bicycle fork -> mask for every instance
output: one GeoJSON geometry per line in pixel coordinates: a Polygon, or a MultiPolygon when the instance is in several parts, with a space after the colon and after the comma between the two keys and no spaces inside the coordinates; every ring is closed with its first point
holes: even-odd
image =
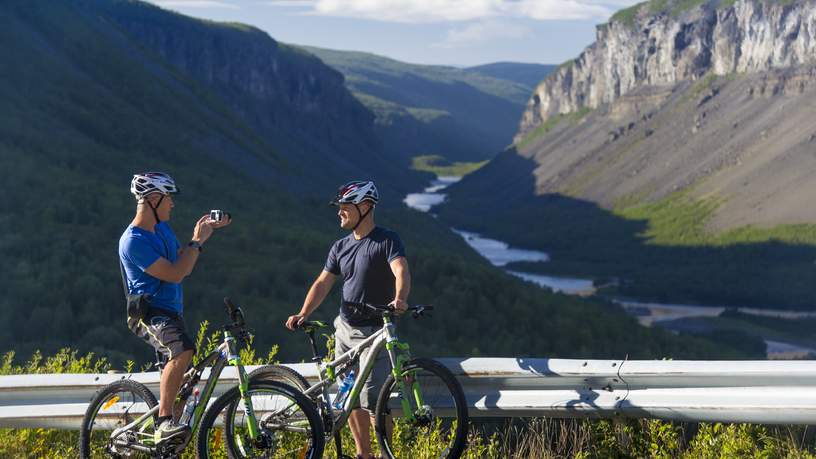
{"type": "Polygon", "coordinates": [[[249,437],[254,441],[258,440],[260,433],[257,420],[249,394],[249,379],[244,368],[241,364],[240,357],[236,350],[236,342],[229,332],[225,332],[225,341],[227,345],[228,353],[228,362],[232,365],[237,367],[239,382],[239,391],[245,414],[249,420],[247,428],[248,428],[249,437]]]}
{"type": "Polygon", "coordinates": [[[388,317],[384,318],[386,325],[386,348],[392,363],[392,373],[397,383],[400,395],[400,401],[403,412],[404,419],[412,422],[416,420],[414,411],[411,407],[408,394],[412,395],[417,407],[417,411],[424,415],[425,406],[420,386],[415,377],[414,371],[407,375],[404,374],[403,366],[410,358],[410,348],[408,344],[399,342],[394,331],[394,325],[388,317]]]}

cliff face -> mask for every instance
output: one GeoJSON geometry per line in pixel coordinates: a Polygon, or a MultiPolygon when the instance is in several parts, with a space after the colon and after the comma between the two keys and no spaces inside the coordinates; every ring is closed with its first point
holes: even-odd
{"type": "Polygon", "coordinates": [[[782,2],[738,0],[729,6],[718,0],[711,0],[684,11],[677,2],[655,1],[640,4],[616,14],[609,23],[597,27],[597,41],[574,60],[564,65],[546,79],[536,88],[521,122],[518,140],[554,115],[578,111],[581,107],[594,108],[611,103],[640,86],[651,85],[672,85],[685,80],[694,80],[709,72],[718,75],[758,72],[816,62],[816,2],[810,0],[792,3],[782,2]]]}
{"type": "MultiPolygon", "coordinates": [[[[540,83],[530,100],[513,145],[484,168],[467,177],[449,191],[449,209],[464,211],[466,196],[487,189],[502,189],[502,197],[493,192],[479,203],[487,209],[502,209],[507,200],[528,200],[533,208],[546,207],[549,195],[562,195],[590,202],[606,210],[658,201],[678,193],[717,204],[705,225],[713,231],[749,225],[770,226],[816,222],[816,209],[811,204],[816,197],[816,110],[816,3],[812,0],[788,4],[740,0],[727,6],[711,0],[686,9],[688,2],[657,0],[621,11],[598,30],[598,41],[540,83]]],[[[537,223],[529,211],[506,217],[518,225],[537,223]]]]}
{"type": "MultiPolygon", "coordinates": [[[[151,60],[144,65],[165,67],[156,74],[168,71],[190,84],[164,83],[177,85],[177,90],[212,99],[216,95],[215,105],[223,107],[224,117],[238,117],[252,132],[246,140],[264,142],[270,155],[281,160],[280,165],[288,171],[275,180],[307,175],[332,182],[364,176],[386,182],[397,189],[414,189],[423,183],[418,176],[404,173],[385,153],[374,129],[374,115],[350,94],[341,74],[310,54],[277,42],[263,31],[246,25],[208,22],[173,13],[143,2],[128,0],[73,0],[104,24],[113,25],[128,43],[137,43],[151,60]]],[[[303,180],[293,180],[295,186],[305,186],[303,180]]]]}

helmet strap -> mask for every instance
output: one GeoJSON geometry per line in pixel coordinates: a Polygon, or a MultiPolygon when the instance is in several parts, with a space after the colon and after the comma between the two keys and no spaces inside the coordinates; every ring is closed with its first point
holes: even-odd
{"type": "Polygon", "coordinates": [[[363,215],[360,210],[358,204],[354,204],[356,210],[357,210],[359,217],[358,222],[352,229],[352,231],[356,230],[357,228],[362,222],[366,216],[370,213],[373,208],[373,204],[363,215]]]}
{"type": "Polygon", "coordinates": [[[145,200],[152,211],[156,221],[156,224],[159,224],[161,221],[157,212],[157,209],[161,204],[166,195],[162,194],[159,200],[156,205],[157,206],[153,206],[150,201],[145,199],[145,200]]]}

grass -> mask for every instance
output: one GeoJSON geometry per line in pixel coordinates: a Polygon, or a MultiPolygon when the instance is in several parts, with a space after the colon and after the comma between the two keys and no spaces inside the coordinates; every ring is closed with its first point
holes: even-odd
{"type": "Polygon", "coordinates": [[[516,145],[519,149],[523,149],[529,146],[536,140],[540,138],[549,132],[563,121],[566,121],[572,124],[577,123],[593,110],[588,107],[581,107],[576,111],[564,114],[559,114],[548,118],[545,122],[538,126],[520,141],[516,145]]]}
{"type": "Polygon", "coordinates": [[[451,176],[460,177],[468,174],[478,169],[487,164],[488,160],[477,162],[451,162],[439,155],[426,155],[414,157],[412,161],[412,168],[421,171],[431,172],[439,176],[451,176]]]}
{"type": "MultiPolygon", "coordinates": [[[[713,423],[687,424],[655,420],[637,420],[627,419],[605,420],[574,419],[560,420],[536,418],[506,419],[498,424],[478,424],[471,427],[465,459],[483,459],[608,458],[643,457],[662,458],[781,457],[814,458],[814,443],[805,434],[805,428],[796,426],[766,426],[750,424],[727,424],[713,423]]],[[[0,457],[30,459],[46,457],[56,459],[77,457],[78,431],[31,428],[27,429],[0,429],[0,457]]],[[[13,352],[5,354],[0,369],[0,374],[41,373],[94,373],[110,369],[109,363],[92,355],[79,356],[75,351],[65,349],[54,356],[33,358],[20,366],[13,363],[13,352]]],[[[396,452],[399,457],[425,458],[438,448],[438,433],[432,432],[427,442],[403,441],[397,431],[396,452]]],[[[345,453],[354,450],[349,429],[343,429],[342,443],[345,453]]],[[[328,444],[325,457],[334,457],[334,447],[328,444]]],[[[186,459],[195,457],[191,447],[181,456],[186,459]]],[[[206,335],[206,327],[202,327],[199,337],[206,335]]]]}
{"type": "MultiPolygon", "coordinates": [[[[649,14],[654,15],[668,12],[673,17],[677,17],[683,13],[703,4],[707,0],[653,0],[645,2],[639,3],[630,7],[622,9],[614,13],[609,22],[617,22],[622,24],[627,27],[634,27],[638,14],[643,6],[647,6],[649,14]]],[[[736,0],[721,0],[720,7],[723,7],[728,2],[726,6],[731,6],[736,0]]]]}
{"type": "Polygon", "coordinates": [[[644,3],[639,3],[630,7],[622,9],[613,14],[614,15],[610,18],[610,22],[617,22],[629,27],[633,26],[638,13],[642,6],[649,2],[642,2],[644,3]]]}
{"type": "Polygon", "coordinates": [[[567,59],[569,60],[565,61],[558,66],[557,69],[558,70],[565,69],[563,68],[568,68],[574,65],[576,61],[575,59],[567,59]]]}
{"type": "Polygon", "coordinates": [[[415,118],[424,123],[429,123],[439,118],[450,117],[451,115],[449,111],[443,110],[434,109],[426,108],[406,107],[406,111],[411,114],[415,118]]]}
{"type": "MultiPolygon", "coordinates": [[[[675,18],[686,12],[691,10],[705,3],[708,0],[650,0],[619,10],[612,15],[609,22],[617,22],[622,24],[627,27],[634,27],[638,14],[643,6],[647,6],[649,14],[656,15],[663,13],[668,13],[675,18]]],[[[778,4],[783,6],[787,6],[795,3],[795,0],[760,0],[764,3],[769,5],[778,4]]],[[[723,9],[731,8],[736,2],[736,0],[720,0],[716,8],[723,9]]]]}
{"type": "Polygon", "coordinates": [[[688,191],[684,191],[653,203],[637,205],[617,210],[616,215],[631,220],[643,220],[648,221],[647,230],[638,235],[647,240],[649,244],[676,245],[698,245],[705,242],[710,242],[704,227],[705,221],[709,219],[719,205],[715,200],[701,200],[690,197],[688,191]]]}
{"type": "Polygon", "coordinates": [[[672,16],[676,17],[685,12],[691,10],[704,3],[706,0],[680,0],[672,5],[671,12],[672,16]]]}
{"type": "Polygon", "coordinates": [[[619,208],[614,212],[619,216],[631,220],[648,220],[648,230],[640,234],[651,244],[699,246],[703,245],[719,247],[741,244],[750,244],[774,241],[785,243],[816,245],[816,225],[809,224],[781,225],[765,228],[748,225],[721,232],[711,232],[706,230],[705,225],[723,201],[710,198],[697,198],[690,196],[692,188],[672,195],[655,202],[619,208]]]}

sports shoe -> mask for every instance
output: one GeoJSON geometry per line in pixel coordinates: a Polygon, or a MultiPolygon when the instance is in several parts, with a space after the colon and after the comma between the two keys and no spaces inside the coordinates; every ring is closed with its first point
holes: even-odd
{"type": "Polygon", "coordinates": [[[166,420],[158,427],[154,433],[154,440],[156,444],[161,443],[176,438],[184,438],[185,436],[190,434],[190,428],[186,425],[177,423],[172,420],[166,420]]]}

